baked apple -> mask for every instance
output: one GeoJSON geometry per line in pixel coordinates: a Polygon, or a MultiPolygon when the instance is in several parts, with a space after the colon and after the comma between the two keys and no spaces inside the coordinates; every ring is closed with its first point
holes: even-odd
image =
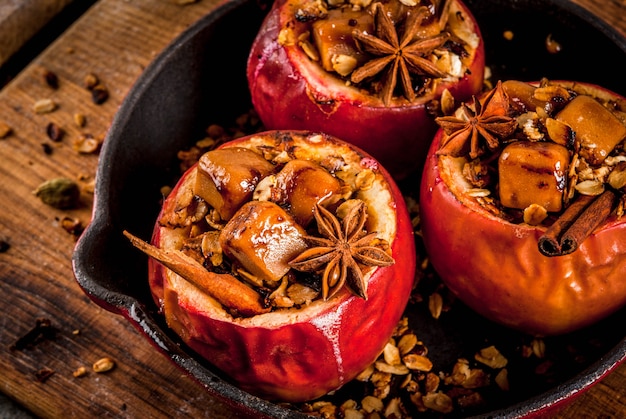
{"type": "Polygon", "coordinates": [[[466,304],[489,319],[534,335],[564,334],[589,325],[614,312],[626,303],[626,219],[623,215],[626,178],[626,153],[623,146],[626,133],[626,100],[615,93],[594,85],[565,81],[543,81],[533,84],[513,80],[500,83],[480,99],[463,104],[453,115],[437,119],[442,128],[435,137],[424,168],[420,197],[420,208],[424,241],[434,267],[448,287],[466,304]]]}
{"type": "Polygon", "coordinates": [[[164,202],[150,245],[126,232],[132,243],[150,256],[149,287],[168,324],[186,344],[233,379],[242,389],[270,400],[297,402],[317,398],[344,385],[374,361],[384,348],[404,310],[413,287],[415,275],[415,246],[410,219],[402,195],[389,174],[371,156],[333,137],[318,133],[268,131],[231,141],[201,156],[198,164],[187,170],[164,202]]]}
{"type": "Polygon", "coordinates": [[[358,146],[376,158],[398,179],[422,166],[428,147],[437,128],[433,117],[441,112],[441,107],[454,109],[456,103],[468,99],[482,89],[484,70],[484,52],[482,39],[474,17],[460,0],[426,1],[375,1],[277,0],[260,28],[248,58],[247,75],[253,106],[267,129],[302,129],[326,132],[358,146]]]}

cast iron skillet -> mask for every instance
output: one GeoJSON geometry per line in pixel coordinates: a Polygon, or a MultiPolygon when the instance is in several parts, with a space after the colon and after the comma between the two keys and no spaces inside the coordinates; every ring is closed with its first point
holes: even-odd
{"type": "MultiPolygon", "coordinates": [[[[160,187],[174,183],[179,174],[176,154],[202,137],[203,130],[211,123],[232,120],[249,109],[250,102],[245,75],[247,52],[268,7],[253,0],[231,0],[204,17],[178,37],[142,74],[116,115],[100,155],[92,221],[77,244],[73,258],[74,272],[80,286],[91,299],[104,308],[125,317],[176,364],[205,386],[209,392],[249,416],[280,418],[305,416],[241,391],[209,364],[191,351],[167,328],[150,295],[147,280],[146,257],[129,245],[121,232],[126,229],[146,239],[150,236],[160,205],[160,187]]],[[[594,16],[566,0],[466,0],[481,27],[486,46],[486,59],[495,80],[508,78],[531,81],[542,78],[578,80],[602,85],[622,95],[626,95],[626,79],[617,63],[626,57],[626,40],[594,16]],[[547,53],[544,42],[549,34],[563,47],[559,54],[547,53]],[[508,41],[502,36],[508,30],[513,32],[513,40],[508,41]],[[598,66],[588,66],[585,61],[597,58],[598,66]]],[[[528,417],[553,410],[593,385],[626,359],[626,342],[622,321],[626,313],[625,308],[594,327],[562,337],[548,339],[546,344],[559,363],[547,379],[538,383],[531,364],[521,361],[508,365],[512,387],[510,392],[493,396],[484,410],[458,411],[448,416],[528,417]]],[[[410,306],[406,313],[419,338],[427,345],[436,370],[449,371],[452,364],[461,356],[471,358],[475,350],[493,343],[503,352],[518,350],[528,337],[491,323],[459,304],[435,322],[423,305],[410,306]]]]}

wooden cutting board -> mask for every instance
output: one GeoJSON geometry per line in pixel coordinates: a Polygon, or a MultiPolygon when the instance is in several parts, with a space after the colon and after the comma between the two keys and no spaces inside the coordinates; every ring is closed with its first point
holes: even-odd
{"type": "MultiPolygon", "coordinates": [[[[235,416],[230,408],[176,368],[121,317],[107,312],[88,300],[74,280],[71,263],[75,237],[60,226],[65,217],[79,220],[84,227],[90,220],[92,197],[89,190],[97,165],[97,154],[78,154],[72,144],[82,136],[100,137],[105,134],[120,104],[138,77],[155,56],[182,31],[216,6],[219,0],[204,0],[188,5],[177,4],[176,0],[99,0],[93,7],[0,92],[0,121],[11,127],[13,133],[0,141],[0,250],[4,244],[9,246],[0,256],[0,390],[42,418],[95,417],[159,418],[184,417],[226,419],[235,416]],[[82,188],[80,209],[67,211],[54,209],[42,203],[32,192],[41,182],[61,176],[77,180],[82,188]],[[48,319],[56,333],[24,348],[11,348],[36,325],[39,319],[48,319]],[[85,76],[94,73],[108,87],[110,98],[101,105],[95,105],[84,86],[85,76]],[[91,371],[92,364],[103,357],[111,357],[117,366],[107,374],[97,374],[91,371]],[[52,113],[37,115],[32,106],[41,99],[52,99],[59,107],[52,113]],[[52,121],[66,132],[60,142],[48,139],[46,128],[52,121]],[[51,88],[43,78],[44,70],[55,73],[59,80],[58,89],[51,88]],[[86,116],[86,125],[80,128],[74,121],[75,113],[86,116]],[[81,366],[89,372],[80,378],[73,375],[81,366]],[[40,376],[51,373],[47,380],[40,376]]],[[[623,417],[626,413],[626,366],[622,366],[563,412],[561,417],[623,417]]],[[[626,6],[619,0],[575,0],[626,32],[626,6]]],[[[43,0],[24,2],[42,4],[43,0]]]]}
{"type": "Polygon", "coordinates": [[[74,0],[3,0],[0,4],[0,66],[3,64],[44,26],[74,0]]]}

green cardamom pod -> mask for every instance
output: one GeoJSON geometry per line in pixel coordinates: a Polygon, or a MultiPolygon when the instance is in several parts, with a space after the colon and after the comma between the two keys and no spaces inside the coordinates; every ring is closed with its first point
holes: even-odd
{"type": "Polygon", "coordinates": [[[67,178],[55,178],[42,183],[37,188],[33,193],[43,201],[46,204],[55,208],[62,209],[67,209],[74,208],[78,205],[80,196],[80,189],[76,182],[67,178]]]}

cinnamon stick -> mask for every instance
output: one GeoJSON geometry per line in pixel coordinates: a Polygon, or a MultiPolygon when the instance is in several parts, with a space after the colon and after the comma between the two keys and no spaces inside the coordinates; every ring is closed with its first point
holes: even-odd
{"type": "Polygon", "coordinates": [[[163,265],[193,284],[230,309],[234,309],[243,316],[252,316],[268,312],[269,308],[264,308],[260,302],[260,295],[254,290],[228,274],[220,274],[208,271],[199,262],[179,251],[166,251],[152,245],[125,231],[123,233],[131,242],[137,248],[163,265]]]}
{"type": "Polygon", "coordinates": [[[568,207],[552,226],[539,238],[538,245],[539,251],[546,256],[560,256],[569,254],[574,252],[578,247],[601,223],[605,221],[612,211],[617,198],[616,194],[612,189],[608,189],[598,196],[581,196],[568,207]]]}

